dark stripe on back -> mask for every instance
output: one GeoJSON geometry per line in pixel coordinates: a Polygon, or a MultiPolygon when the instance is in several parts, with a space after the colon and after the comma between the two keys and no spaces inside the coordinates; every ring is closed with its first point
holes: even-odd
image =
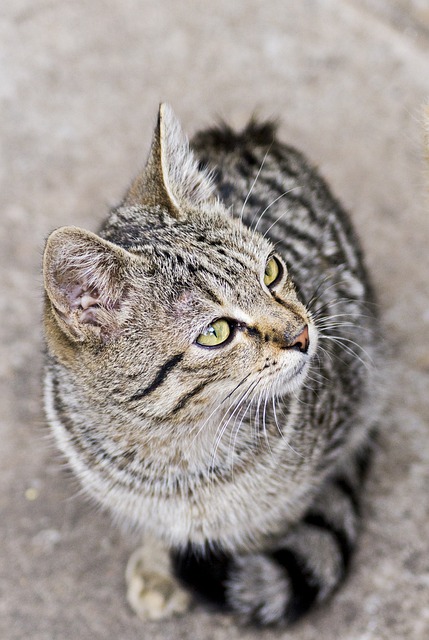
{"type": "MultiPolygon", "coordinates": [[[[279,242],[286,242],[288,239],[297,240],[304,243],[308,247],[318,247],[320,243],[320,230],[318,227],[318,236],[308,234],[300,229],[288,220],[286,215],[280,214],[275,220],[266,219],[263,224],[268,229],[273,224],[272,229],[266,234],[272,241],[279,242]],[[276,225],[278,225],[284,233],[280,236],[275,234],[276,229],[276,225]]],[[[261,233],[264,231],[263,226],[260,231],[261,233]]]]}
{"type": "Polygon", "coordinates": [[[345,265],[351,273],[356,273],[356,268],[350,264],[349,258],[344,246],[347,241],[351,254],[352,252],[356,261],[357,261],[356,254],[354,246],[351,245],[351,241],[344,229],[341,230],[346,240],[344,242],[340,235],[338,227],[340,226],[340,222],[336,219],[334,223],[331,223],[329,229],[332,235],[334,243],[336,247],[336,254],[332,257],[338,265],[345,265]]]}
{"type": "MultiPolygon", "coordinates": [[[[277,180],[267,176],[262,180],[268,187],[272,189],[274,198],[279,198],[276,203],[287,203],[288,207],[294,208],[301,207],[307,212],[310,219],[318,227],[320,226],[319,215],[316,211],[311,201],[302,194],[297,194],[293,191],[294,187],[287,189],[285,184],[279,184],[277,180]]],[[[268,201],[266,205],[267,207],[270,203],[268,201]]]]}
{"type": "Polygon", "coordinates": [[[282,143],[278,143],[273,145],[270,151],[270,155],[274,160],[274,164],[278,163],[281,168],[281,174],[287,174],[291,177],[302,177],[305,173],[308,170],[301,154],[294,148],[288,145],[282,143]]]}
{"type": "Polygon", "coordinates": [[[184,353],[180,353],[175,356],[169,360],[160,368],[153,381],[148,387],[139,390],[129,398],[129,401],[134,401],[139,400],[154,391],[159,385],[163,383],[167,376],[178,363],[183,359],[184,353]]]}

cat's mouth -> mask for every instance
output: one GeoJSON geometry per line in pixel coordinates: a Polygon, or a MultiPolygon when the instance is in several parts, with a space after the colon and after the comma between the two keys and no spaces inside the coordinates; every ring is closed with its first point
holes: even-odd
{"type": "Polygon", "coordinates": [[[299,339],[303,346],[292,351],[282,351],[279,356],[266,361],[264,368],[260,371],[261,379],[261,383],[270,394],[275,395],[294,392],[298,390],[305,381],[310,363],[316,351],[317,343],[317,332],[314,327],[310,325],[307,331],[303,332],[299,339]]]}
{"type": "Polygon", "coordinates": [[[306,356],[302,356],[302,360],[291,367],[289,365],[286,370],[283,369],[277,374],[279,378],[279,384],[284,385],[293,386],[294,390],[301,385],[305,378],[307,372],[310,359],[306,356]]]}
{"type": "Polygon", "coordinates": [[[306,355],[300,357],[299,361],[293,364],[287,363],[286,366],[278,360],[266,364],[264,368],[260,373],[260,379],[261,385],[270,396],[277,396],[295,392],[300,388],[305,380],[311,358],[306,355]]]}

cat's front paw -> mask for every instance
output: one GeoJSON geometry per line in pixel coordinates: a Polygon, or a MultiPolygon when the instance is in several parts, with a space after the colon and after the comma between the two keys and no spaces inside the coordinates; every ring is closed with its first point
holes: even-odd
{"type": "Polygon", "coordinates": [[[178,583],[171,574],[168,552],[156,543],[141,546],[131,556],[126,567],[127,598],[131,607],[141,620],[159,620],[182,614],[189,608],[191,597],[178,583]]]}

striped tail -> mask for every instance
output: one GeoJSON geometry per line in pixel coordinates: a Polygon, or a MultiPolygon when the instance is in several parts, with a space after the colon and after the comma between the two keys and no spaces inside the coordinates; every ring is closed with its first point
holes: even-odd
{"type": "Polygon", "coordinates": [[[238,614],[243,622],[264,625],[292,624],[315,605],[323,602],[334,592],[346,575],[357,540],[359,524],[359,491],[363,482],[371,450],[369,446],[350,464],[327,481],[302,520],[279,541],[274,550],[238,556],[229,555],[209,548],[204,552],[194,550],[190,544],[185,550],[172,552],[172,566],[177,579],[203,599],[238,614]]]}

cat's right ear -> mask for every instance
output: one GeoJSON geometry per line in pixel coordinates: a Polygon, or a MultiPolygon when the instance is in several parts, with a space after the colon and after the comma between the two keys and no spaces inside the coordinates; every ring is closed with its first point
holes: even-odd
{"type": "Polygon", "coordinates": [[[129,253],[92,233],[76,227],[63,227],[51,233],[46,243],[43,260],[43,273],[45,290],[55,319],[61,330],[72,340],[80,342],[90,339],[106,341],[118,335],[126,319],[124,304],[126,292],[126,267],[133,258],[129,253]]]}
{"type": "Polygon", "coordinates": [[[188,216],[190,211],[198,208],[209,201],[213,201],[214,185],[209,172],[200,166],[189,145],[188,139],[183,131],[179,122],[170,106],[166,104],[161,104],[159,110],[157,124],[155,128],[148,160],[145,169],[133,182],[124,200],[124,204],[157,207],[161,206],[175,219],[183,220],[188,216]]]}

